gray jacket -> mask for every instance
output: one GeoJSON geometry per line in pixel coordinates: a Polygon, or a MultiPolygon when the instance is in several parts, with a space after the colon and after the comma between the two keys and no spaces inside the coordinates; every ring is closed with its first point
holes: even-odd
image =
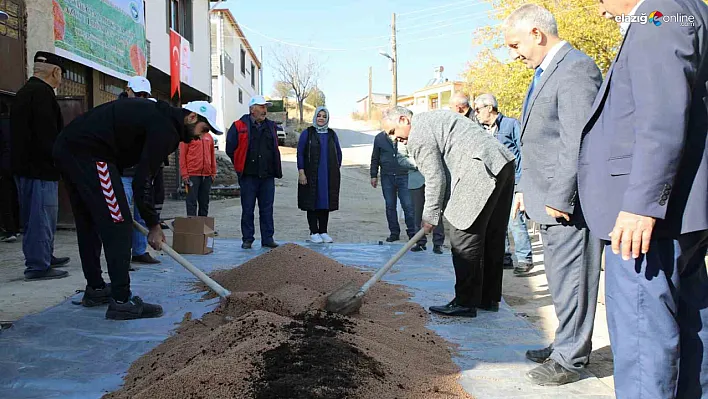
{"type": "Polygon", "coordinates": [[[515,159],[514,155],[494,137],[490,135],[479,125],[459,114],[446,110],[438,110],[413,115],[408,143],[410,152],[413,156],[418,168],[425,178],[426,186],[423,219],[432,225],[439,225],[443,210],[448,221],[458,230],[466,230],[472,225],[486,204],[496,185],[496,177],[503,167],[515,159]]]}
{"type": "Polygon", "coordinates": [[[396,158],[400,166],[409,169],[408,176],[408,189],[419,189],[425,185],[425,178],[416,166],[415,161],[410,154],[408,145],[399,143],[397,146],[398,153],[396,158]]]}
{"type": "Polygon", "coordinates": [[[602,81],[602,74],[592,59],[569,44],[565,44],[556,54],[544,72],[529,101],[527,113],[523,120],[520,139],[521,145],[521,156],[523,160],[520,182],[517,191],[523,192],[526,212],[531,219],[542,224],[558,224],[559,221],[547,215],[545,206],[573,214],[577,203],[577,183],[578,161],[582,131],[591,113],[594,100],[602,81]]]}

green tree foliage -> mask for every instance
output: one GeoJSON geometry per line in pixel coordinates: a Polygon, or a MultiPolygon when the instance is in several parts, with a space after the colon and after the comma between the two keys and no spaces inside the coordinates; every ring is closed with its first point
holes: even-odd
{"type": "MultiPolygon", "coordinates": [[[[469,62],[464,73],[467,83],[467,89],[471,97],[488,92],[496,96],[502,112],[510,116],[519,117],[525,93],[534,73],[519,61],[503,62],[495,56],[493,50],[504,48],[503,35],[500,24],[481,28],[476,33],[475,44],[486,46],[473,61],[469,62]]],[[[621,42],[621,36],[616,23],[600,16],[597,0],[535,0],[530,3],[539,4],[552,12],[556,18],[560,37],[593,58],[603,73],[607,71],[613,60],[621,42]]],[[[489,16],[494,20],[503,21],[513,10],[529,2],[522,0],[486,0],[494,7],[489,16]]]]}
{"type": "Polygon", "coordinates": [[[324,106],[325,106],[326,100],[325,94],[317,87],[315,87],[310,94],[306,99],[307,103],[315,107],[324,106]]]}

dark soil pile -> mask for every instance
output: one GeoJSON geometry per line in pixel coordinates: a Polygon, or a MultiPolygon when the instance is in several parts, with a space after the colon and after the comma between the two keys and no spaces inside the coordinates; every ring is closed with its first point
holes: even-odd
{"type": "Polygon", "coordinates": [[[199,320],[185,319],[176,334],[132,365],[121,390],[105,396],[109,398],[153,399],[210,398],[268,399],[307,398],[330,399],[355,398],[389,399],[398,398],[434,399],[439,398],[468,398],[456,381],[460,370],[452,362],[447,343],[424,326],[429,317],[421,307],[408,301],[409,295],[397,287],[383,283],[376,284],[367,294],[359,315],[348,317],[321,311],[327,295],[348,281],[365,282],[369,274],[340,264],[311,250],[292,244],[282,246],[233,269],[216,273],[212,277],[234,293],[229,299],[199,320]]]}

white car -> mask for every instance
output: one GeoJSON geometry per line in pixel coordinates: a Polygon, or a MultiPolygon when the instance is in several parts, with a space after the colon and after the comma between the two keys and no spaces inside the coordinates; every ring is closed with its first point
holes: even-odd
{"type": "Polygon", "coordinates": [[[276,130],[278,138],[278,143],[281,147],[285,144],[286,134],[283,128],[282,124],[276,122],[276,130]]]}

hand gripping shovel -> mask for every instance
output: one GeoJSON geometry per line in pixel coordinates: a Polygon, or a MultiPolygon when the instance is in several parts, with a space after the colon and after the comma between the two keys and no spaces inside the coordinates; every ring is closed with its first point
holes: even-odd
{"type": "Polygon", "coordinates": [[[400,259],[403,255],[407,252],[425,235],[425,231],[421,229],[380,269],[363,285],[360,287],[354,282],[350,282],[341,287],[328,296],[325,308],[326,311],[348,315],[353,313],[359,310],[362,304],[362,298],[368,290],[386,274],[400,259]]]}
{"type": "MultiPolygon", "coordinates": [[[[176,252],[169,246],[164,241],[161,245],[161,249],[169,255],[173,259],[193,274],[222,298],[225,298],[231,294],[231,292],[220,285],[176,252]]],[[[148,236],[148,230],[133,220],[133,226],[144,235],[148,236]]]]}

